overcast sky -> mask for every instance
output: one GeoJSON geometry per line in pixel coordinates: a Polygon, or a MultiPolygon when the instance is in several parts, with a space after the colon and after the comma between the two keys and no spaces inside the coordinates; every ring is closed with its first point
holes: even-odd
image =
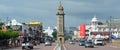
{"type": "MultiPolygon", "coordinates": [[[[56,16],[57,8],[59,4],[59,0],[0,0],[0,16],[1,20],[5,22],[8,16],[9,21],[11,19],[15,19],[20,22],[38,21],[44,22],[43,23],[44,28],[49,26],[53,27],[56,26],[56,16]]],[[[65,26],[71,27],[70,26],[78,27],[79,24],[90,24],[91,20],[92,19],[94,15],[96,15],[99,21],[104,22],[107,20],[108,20],[109,16],[111,16],[115,18],[120,18],[120,0],[62,0],[62,4],[64,8],[65,16],[65,26]]]]}

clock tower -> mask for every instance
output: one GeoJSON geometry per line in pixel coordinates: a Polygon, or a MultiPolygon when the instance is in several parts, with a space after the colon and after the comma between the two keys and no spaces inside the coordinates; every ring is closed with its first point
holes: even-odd
{"type": "Polygon", "coordinates": [[[56,17],[57,15],[57,41],[61,43],[64,43],[64,15],[65,15],[63,10],[65,9],[63,7],[60,2],[60,5],[58,7],[56,17]]]}

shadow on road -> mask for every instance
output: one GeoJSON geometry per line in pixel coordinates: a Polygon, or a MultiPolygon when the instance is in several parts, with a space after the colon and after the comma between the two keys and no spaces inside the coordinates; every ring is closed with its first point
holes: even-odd
{"type": "Polygon", "coordinates": [[[100,48],[96,46],[95,46],[94,48],[100,48]]]}

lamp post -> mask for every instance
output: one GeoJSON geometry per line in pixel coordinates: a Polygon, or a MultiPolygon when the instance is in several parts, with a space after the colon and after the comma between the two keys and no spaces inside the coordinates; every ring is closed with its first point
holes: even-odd
{"type": "Polygon", "coordinates": [[[109,38],[109,42],[112,42],[112,39],[111,35],[112,37],[111,28],[111,20],[112,16],[110,16],[110,17],[109,21],[110,19],[109,24],[109,34],[110,32],[109,38]]]}
{"type": "Polygon", "coordinates": [[[12,21],[10,21],[10,29],[12,29],[12,21]]]}

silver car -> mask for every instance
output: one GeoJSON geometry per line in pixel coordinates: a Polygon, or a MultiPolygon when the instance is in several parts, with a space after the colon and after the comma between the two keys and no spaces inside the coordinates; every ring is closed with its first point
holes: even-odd
{"type": "Polygon", "coordinates": [[[85,48],[90,47],[94,48],[94,46],[93,42],[89,41],[86,41],[85,44],[85,48]]]}
{"type": "Polygon", "coordinates": [[[51,46],[52,44],[52,42],[50,41],[45,41],[45,46],[51,46]]]}
{"type": "Polygon", "coordinates": [[[84,46],[85,45],[85,41],[80,41],[79,44],[79,46],[84,46]]]}

